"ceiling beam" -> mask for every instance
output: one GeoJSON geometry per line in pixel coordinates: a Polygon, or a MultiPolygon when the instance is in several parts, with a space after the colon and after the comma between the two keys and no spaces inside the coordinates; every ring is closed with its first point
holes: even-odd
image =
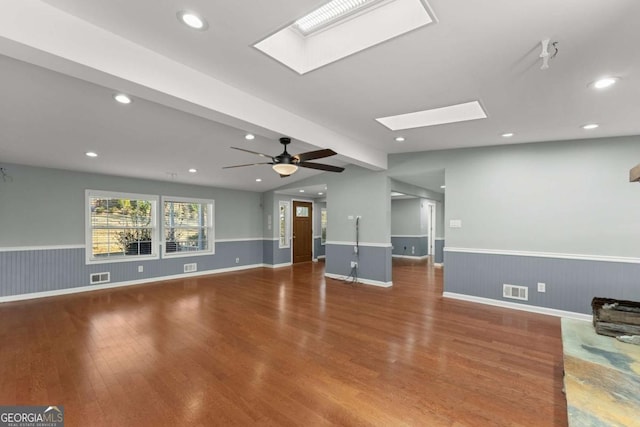
{"type": "Polygon", "coordinates": [[[244,130],[250,130],[268,137],[288,136],[320,148],[330,148],[339,153],[343,160],[373,170],[387,169],[387,154],[362,143],[231,86],[204,73],[200,72],[40,1],[6,0],[3,4],[3,12],[0,16],[0,53],[10,57],[117,90],[173,108],[244,130]]]}

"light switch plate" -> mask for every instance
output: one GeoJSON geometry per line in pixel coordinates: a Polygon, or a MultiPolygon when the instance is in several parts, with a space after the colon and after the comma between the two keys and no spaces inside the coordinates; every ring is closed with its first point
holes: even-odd
{"type": "Polygon", "coordinates": [[[462,221],[458,219],[451,219],[450,222],[449,227],[452,228],[462,228],[462,221]]]}

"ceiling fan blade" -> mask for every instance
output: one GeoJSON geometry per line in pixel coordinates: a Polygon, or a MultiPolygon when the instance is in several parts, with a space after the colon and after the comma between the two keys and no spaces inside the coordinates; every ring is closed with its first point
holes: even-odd
{"type": "Polygon", "coordinates": [[[272,156],[265,154],[241,148],[234,147],[230,147],[230,148],[238,150],[261,156],[267,158],[271,159],[272,157],[272,156]]]}
{"type": "Polygon", "coordinates": [[[259,165],[270,164],[274,164],[271,162],[263,162],[261,163],[255,163],[238,165],[223,167],[223,169],[235,168],[242,167],[259,165]]]}
{"type": "Polygon", "coordinates": [[[344,168],[331,165],[322,164],[309,162],[300,162],[297,166],[308,168],[320,170],[325,171],[336,172],[340,172],[344,171],[344,168]]]}
{"type": "Polygon", "coordinates": [[[336,152],[330,149],[324,149],[322,150],[312,151],[298,154],[292,157],[297,158],[300,162],[304,162],[310,160],[328,157],[338,154],[336,152]]]}

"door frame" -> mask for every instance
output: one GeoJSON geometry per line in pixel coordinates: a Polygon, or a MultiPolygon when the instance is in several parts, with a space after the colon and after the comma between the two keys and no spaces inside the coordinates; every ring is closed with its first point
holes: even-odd
{"type": "Polygon", "coordinates": [[[294,201],[300,202],[311,203],[312,207],[311,228],[312,252],[312,256],[311,258],[312,262],[317,260],[315,253],[315,241],[314,237],[315,233],[315,217],[314,217],[316,210],[315,201],[312,199],[303,199],[291,197],[290,201],[291,201],[290,217],[291,229],[292,227],[291,236],[290,255],[291,263],[293,264],[294,251],[293,226],[293,222],[295,219],[294,201]]]}
{"type": "Polygon", "coordinates": [[[429,199],[425,199],[427,204],[427,217],[428,239],[428,255],[433,257],[435,254],[436,227],[437,203],[436,201],[429,199]]]}

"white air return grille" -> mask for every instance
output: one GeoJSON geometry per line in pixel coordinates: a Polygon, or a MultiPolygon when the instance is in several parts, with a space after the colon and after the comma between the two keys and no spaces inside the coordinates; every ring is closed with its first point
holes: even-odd
{"type": "Polygon", "coordinates": [[[184,273],[195,272],[197,271],[197,263],[191,263],[187,264],[184,264],[184,273]]]}
{"type": "Polygon", "coordinates": [[[110,282],[110,272],[104,272],[100,273],[92,273],[90,276],[90,284],[97,284],[106,283],[110,282]]]}
{"type": "Polygon", "coordinates": [[[506,298],[521,300],[528,300],[528,287],[522,286],[518,286],[507,284],[503,284],[503,297],[506,298]]]}

